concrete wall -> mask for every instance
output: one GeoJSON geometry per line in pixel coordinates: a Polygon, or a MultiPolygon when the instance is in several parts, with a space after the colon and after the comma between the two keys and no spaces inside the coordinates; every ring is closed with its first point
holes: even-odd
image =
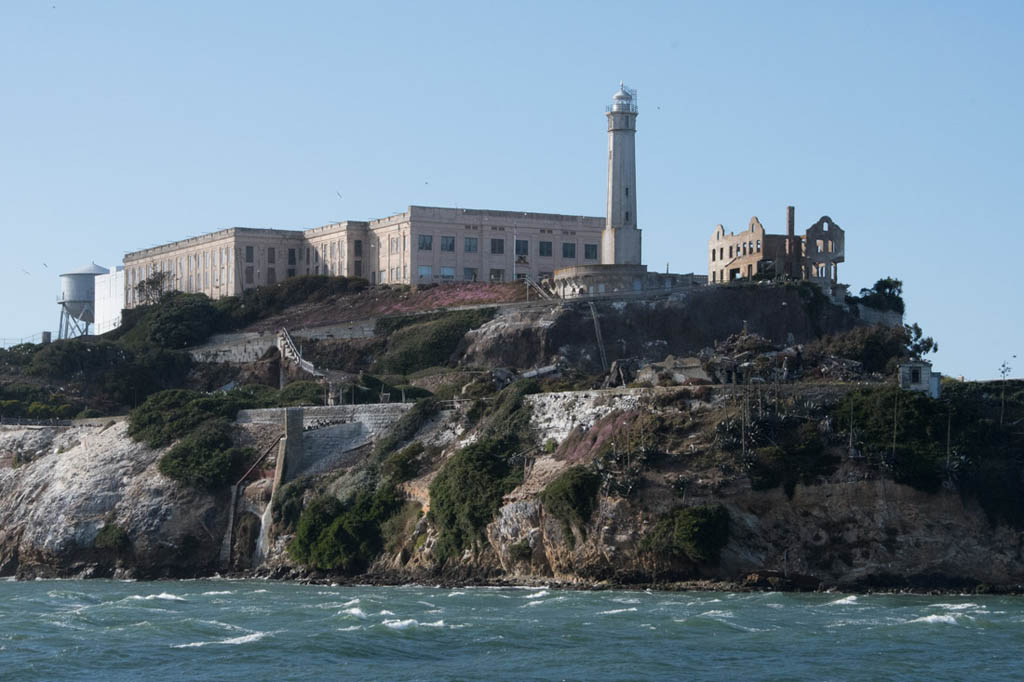
{"type": "Polygon", "coordinates": [[[125,272],[122,266],[118,266],[115,271],[105,275],[96,275],[95,280],[95,317],[94,328],[96,334],[102,334],[117,328],[121,323],[122,310],[126,307],[126,289],[125,272]]]}
{"type": "Polygon", "coordinates": [[[858,303],[857,308],[860,319],[870,324],[878,324],[891,327],[897,327],[903,325],[903,315],[894,311],[884,311],[869,307],[858,303]]]}
{"type": "MultiPolygon", "coordinates": [[[[344,423],[361,422],[373,438],[386,430],[412,407],[413,403],[384,403],[380,404],[335,406],[311,406],[302,408],[303,416],[303,428],[307,430],[344,423]]],[[[289,408],[265,408],[239,411],[236,421],[240,423],[265,423],[278,424],[282,422],[284,410],[289,408]]]]}

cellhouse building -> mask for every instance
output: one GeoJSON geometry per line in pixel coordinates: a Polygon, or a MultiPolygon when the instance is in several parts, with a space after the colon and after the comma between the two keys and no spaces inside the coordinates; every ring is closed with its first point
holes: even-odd
{"type": "MultiPolygon", "coordinates": [[[[648,274],[641,264],[640,231],[636,224],[635,122],[636,118],[635,93],[621,86],[608,110],[609,138],[608,198],[605,217],[517,211],[411,206],[404,212],[369,221],[348,220],[303,230],[265,229],[234,227],[125,254],[124,261],[124,308],[141,305],[137,285],[159,273],[164,273],[164,288],[219,298],[302,275],[328,275],[366,278],[371,284],[415,284],[462,281],[507,282],[520,279],[553,280],[557,292],[567,296],[674,286],[682,282],[648,274]]],[[[685,276],[687,284],[697,283],[692,276],[685,276]]]]}

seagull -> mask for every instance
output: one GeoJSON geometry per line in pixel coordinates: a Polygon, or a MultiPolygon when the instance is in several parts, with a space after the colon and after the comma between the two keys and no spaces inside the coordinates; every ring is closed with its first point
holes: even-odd
{"type": "Polygon", "coordinates": [[[27,275],[30,276],[31,276],[31,273],[24,269],[22,269],[22,272],[27,275]]]}
{"type": "Polygon", "coordinates": [[[343,199],[343,198],[339,191],[336,191],[336,193],[339,198],[339,199],[343,199]]]}
{"type": "Polygon", "coordinates": [[[48,265],[46,263],[42,263],[43,267],[48,269],[48,265]]]}

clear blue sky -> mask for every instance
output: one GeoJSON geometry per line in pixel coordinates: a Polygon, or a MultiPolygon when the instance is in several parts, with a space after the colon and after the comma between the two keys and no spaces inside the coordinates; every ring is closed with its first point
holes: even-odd
{"type": "Polygon", "coordinates": [[[111,2],[6,0],[0,7],[0,234],[2,238],[0,337],[21,337],[57,327],[58,274],[92,261],[112,267],[124,252],[231,226],[306,228],[337,220],[379,218],[414,204],[604,215],[607,131],[603,112],[620,79],[639,90],[637,211],[648,265],[655,270],[706,272],[705,243],[718,222],[735,231],[756,214],[770,232],[783,231],[786,204],[795,204],[799,231],[826,213],[847,231],[847,260],[839,275],[855,291],[888,274],[903,279],[908,316],[939,342],[938,371],[988,379],[1015,353],[1014,376],[1024,376],[1024,318],[1018,280],[1024,249],[1021,220],[1024,96],[1021,84],[1024,5],[1014,2],[807,2],[763,3],[483,2],[451,3],[111,2]]]}

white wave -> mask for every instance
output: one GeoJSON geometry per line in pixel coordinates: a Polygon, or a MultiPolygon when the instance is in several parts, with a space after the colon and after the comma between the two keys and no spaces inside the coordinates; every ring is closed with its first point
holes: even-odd
{"type": "Polygon", "coordinates": [[[465,594],[465,592],[461,591],[452,591],[446,596],[451,597],[460,596],[465,594]]]}
{"type": "Polygon", "coordinates": [[[354,625],[342,628],[338,628],[338,631],[343,632],[347,632],[359,630],[363,630],[363,626],[359,625],[354,625]]]}
{"type": "Polygon", "coordinates": [[[959,611],[971,609],[977,609],[981,608],[979,604],[971,603],[962,603],[958,604],[946,603],[931,604],[931,608],[940,608],[953,611],[959,611]]]}
{"type": "Polygon", "coordinates": [[[260,589],[252,592],[252,594],[268,593],[267,592],[269,591],[265,589],[260,589]]]}
{"type": "Polygon", "coordinates": [[[598,615],[608,615],[624,613],[629,612],[636,612],[638,609],[635,607],[626,608],[616,609],[604,611],[599,612],[598,615]]]}
{"type": "Polygon", "coordinates": [[[390,620],[383,620],[382,625],[390,628],[400,630],[406,629],[419,624],[415,619],[407,619],[403,620],[397,619],[392,619],[390,620]]]}
{"type": "Polygon", "coordinates": [[[424,605],[432,608],[436,606],[435,604],[425,601],[417,601],[418,604],[424,605]]]}
{"type": "Polygon", "coordinates": [[[221,640],[193,642],[179,645],[172,645],[172,648],[189,648],[200,647],[210,645],[232,645],[243,644],[260,640],[270,634],[269,632],[254,632],[247,635],[221,640]]]}
{"type": "Polygon", "coordinates": [[[639,604],[640,600],[636,598],[626,598],[614,598],[610,601],[617,603],[626,604],[639,604]]]}
{"type": "Polygon", "coordinates": [[[953,625],[957,625],[958,623],[955,616],[948,614],[934,614],[932,615],[924,616],[908,621],[908,623],[944,624],[953,625]]]}
{"type": "Polygon", "coordinates": [[[438,621],[427,623],[421,623],[420,626],[423,627],[429,627],[433,628],[444,627],[445,625],[444,620],[436,620],[438,621]]]}
{"type": "Polygon", "coordinates": [[[730,618],[734,617],[734,613],[730,611],[716,610],[711,610],[698,615],[713,618],[730,618]]]}
{"type": "Polygon", "coordinates": [[[384,616],[388,615],[392,616],[396,614],[393,614],[395,613],[388,610],[381,610],[378,615],[384,616]]]}
{"type": "Polygon", "coordinates": [[[424,612],[427,614],[439,614],[444,613],[444,609],[431,609],[424,612]]]}
{"type": "Polygon", "coordinates": [[[351,607],[356,605],[360,603],[360,599],[358,598],[354,598],[343,604],[342,605],[342,606],[347,607],[351,607]]]}
{"type": "Polygon", "coordinates": [[[528,602],[527,603],[522,606],[524,607],[530,607],[545,603],[544,600],[536,600],[528,602]]]}
{"type": "Polygon", "coordinates": [[[134,600],[139,600],[148,601],[155,600],[178,601],[182,602],[187,601],[183,598],[166,592],[165,593],[153,594],[144,596],[138,595],[132,595],[127,599],[134,600]]]}
{"type": "Polygon", "coordinates": [[[838,599],[828,603],[827,605],[846,605],[853,604],[857,602],[857,595],[850,595],[849,596],[838,599]]]}
{"type": "Polygon", "coordinates": [[[356,617],[360,619],[366,619],[367,615],[361,608],[357,607],[353,607],[348,609],[343,610],[341,613],[349,615],[356,617]]]}
{"type": "Polygon", "coordinates": [[[549,590],[542,590],[531,595],[526,595],[522,598],[527,599],[538,599],[549,595],[549,590]]]}
{"type": "Polygon", "coordinates": [[[234,593],[231,591],[208,591],[202,593],[202,596],[230,595],[234,593]]]}

